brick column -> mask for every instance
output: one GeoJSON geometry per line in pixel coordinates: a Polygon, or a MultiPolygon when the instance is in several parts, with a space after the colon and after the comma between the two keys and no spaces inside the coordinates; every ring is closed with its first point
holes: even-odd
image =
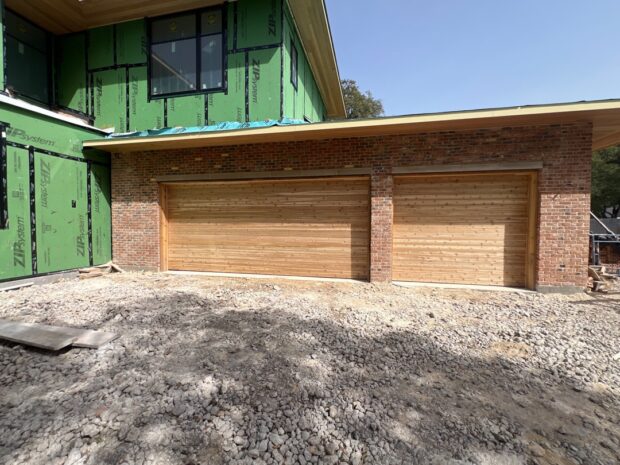
{"type": "Polygon", "coordinates": [[[380,168],[374,168],[371,177],[371,226],[370,255],[370,282],[390,282],[392,279],[392,234],[393,212],[393,179],[391,174],[386,172],[380,168]]]}

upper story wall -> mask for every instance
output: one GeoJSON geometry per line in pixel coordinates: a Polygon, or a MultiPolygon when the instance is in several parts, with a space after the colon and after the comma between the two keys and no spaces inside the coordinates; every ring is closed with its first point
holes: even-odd
{"type": "MultiPolygon", "coordinates": [[[[198,126],[227,121],[259,121],[284,117],[320,121],[324,120],[325,108],[285,1],[281,0],[242,0],[222,5],[223,39],[225,43],[223,89],[189,95],[169,97],[149,96],[151,64],[148,59],[149,45],[149,20],[137,20],[55,38],[55,87],[56,104],[92,117],[96,126],[103,129],[113,128],[117,132],[181,126],[198,126]],[[297,90],[293,85],[292,46],[297,50],[297,90]]],[[[173,19],[167,27],[171,30],[177,26],[173,19]]]]}

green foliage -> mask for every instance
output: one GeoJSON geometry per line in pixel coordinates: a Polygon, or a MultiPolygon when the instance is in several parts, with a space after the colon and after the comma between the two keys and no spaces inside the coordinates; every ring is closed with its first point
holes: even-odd
{"type": "Polygon", "coordinates": [[[598,216],[603,218],[608,217],[618,217],[620,210],[620,146],[601,150],[594,152],[592,163],[592,211],[598,216]]]}
{"type": "Polygon", "coordinates": [[[370,91],[361,92],[355,80],[342,80],[341,83],[343,91],[347,117],[348,119],[367,118],[382,116],[384,113],[384,109],[381,100],[374,98],[370,91]]]}

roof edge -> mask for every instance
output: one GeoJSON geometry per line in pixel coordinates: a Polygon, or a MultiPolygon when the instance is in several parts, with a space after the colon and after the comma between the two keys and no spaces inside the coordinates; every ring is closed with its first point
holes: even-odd
{"type": "Polygon", "coordinates": [[[135,137],[87,141],[83,145],[113,152],[123,152],[211,146],[240,145],[244,144],[356,137],[366,137],[397,134],[470,130],[489,128],[560,124],[570,122],[586,121],[592,123],[596,134],[592,142],[593,149],[601,148],[600,144],[604,141],[610,145],[620,144],[620,100],[609,100],[524,106],[448,112],[354,120],[347,120],[268,128],[243,129],[171,136],[135,137]]]}
{"type": "Polygon", "coordinates": [[[327,112],[327,117],[331,119],[340,119],[346,117],[346,113],[335,49],[326,6],[324,0],[309,1],[305,0],[286,0],[300,36],[305,53],[324,101],[327,112]]]}

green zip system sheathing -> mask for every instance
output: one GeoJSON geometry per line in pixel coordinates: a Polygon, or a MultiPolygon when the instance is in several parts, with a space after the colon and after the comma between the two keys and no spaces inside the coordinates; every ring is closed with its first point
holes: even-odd
{"type": "Polygon", "coordinates": [[[6,149],[6,198],[7,224],[0,231],[0,281],[49,273],[105,263],[111,259],[111,242],[110,175],[109,161],[105,154],[95,153],[83,155],[81,141],[98,137],[99,133],[9,105],[0,104],[0,121],[7,126],[5,138],[0,141],[6,149]]]}
{"type": "Polygon", "coordinates": [[[138,20],[99,28],[80,33],[58,37],[56,41],[55,67],[57,103],[64,107],[94,117],[94,124],[101,129],[112,129],[116,132],[135,131],[167,127],[211,125],[229,121],[243,122],[281,119],[285,117],[318,121],[323,120],[324,106],[286,4],[284,0],[241,0],[225,4],[227,49],[225,76],[226,90],[205,94],[148,100],[148,20],[138,20]],[[299,59],[298,72],[300,85],[297,91],[292,87],[290,76],[290,54],[291,40],[296,40],[299,59]]]}
{"type": "Polygon", "coordinates": [[[324,121],[325,108],[311,69],[306,57],[293,20],[287,8],[285,12],[284,31],[283,65],[284,75],[283,81],[284,99],[284,114],[293,119],[303,119],[313,122],[324,121]],[[297,88],[293,85],[292,72],[292,62],[293,48],[297,51],[298,60],[297,65],[297,88]]]}

